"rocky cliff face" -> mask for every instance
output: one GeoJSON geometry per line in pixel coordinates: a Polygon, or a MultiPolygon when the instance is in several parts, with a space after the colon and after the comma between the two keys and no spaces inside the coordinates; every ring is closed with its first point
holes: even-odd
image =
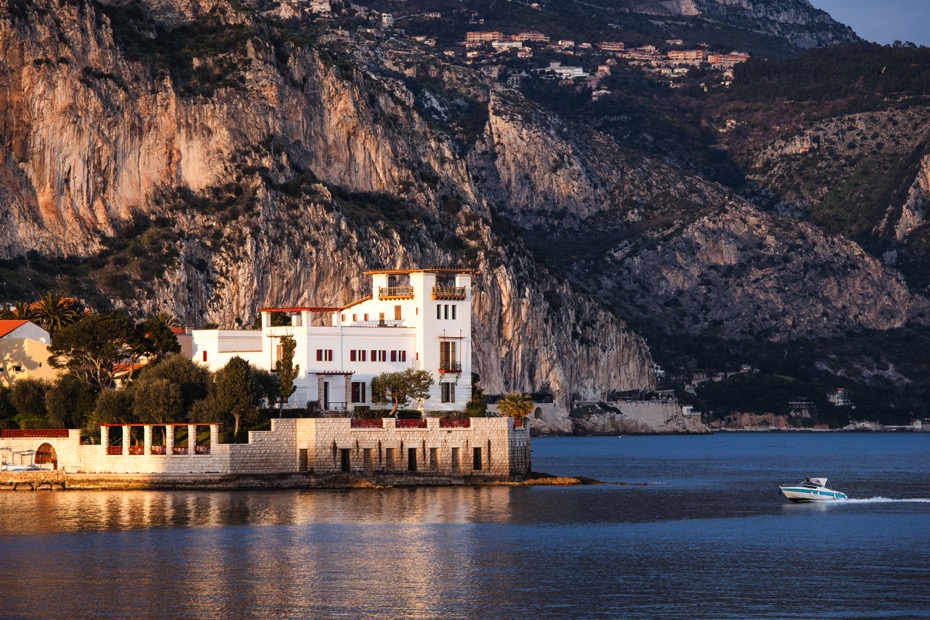
{"type": "Polygon", "coordinates": [[[227,327],[250,324],[257,306],[283,304],[340,304],[366,293],[360,274],[364,269],[473,263],[483,274],[476,279],[475,360],[487,393],[547,388],[565,405],[572,395],[595,399],[608,390],[652,386],[648,348],[614,314],[529,258],[517,241],[501,238],[492,225],[489,200],[476,188],[463,147],[451,134],[436,130],[414,110],[414,96],[366,45],[345,50],[354,63],[333,62],[323,32],[320,47],[282,42],[276,24],[222,2],[121,4],[63,3],[47,0],[35,11],[7,10],[0,22],[0,53],[4,62],[0,140],[7,154],[0,176],[3,259],[31,252],[84,259],[96,265],[91,277],[119,305],[138,313],[166,309],[187,323],[214,322],[227,327]],[[135,35],[151,35],[171,56],[132,42],[135,35]],[[113,252],[113,240],[131,231],[135,237],[123,251],[113,252]],[[198,37],[195,48],[183,36],[198,37]]]}

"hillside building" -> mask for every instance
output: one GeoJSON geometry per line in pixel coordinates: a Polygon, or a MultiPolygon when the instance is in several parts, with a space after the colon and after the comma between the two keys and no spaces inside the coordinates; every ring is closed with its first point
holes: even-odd
{"type": "Polygon", "coordinates": [[[28,320],[0,320],[0,386],[9,387],[16,380],[27,378],[55,381],[60,371],[50,366],[48,362],[49,354],[48,348],[51,343],[49,332],[28,320]]]}

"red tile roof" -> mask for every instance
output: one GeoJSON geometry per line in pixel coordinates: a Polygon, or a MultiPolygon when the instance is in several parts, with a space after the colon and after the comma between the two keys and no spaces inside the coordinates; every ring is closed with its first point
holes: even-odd
{"type": "Polygon", "coordinates": [[[0,320],[0,337],[3,337],[25,324],[31,322],[26,320],[0,320]]]}

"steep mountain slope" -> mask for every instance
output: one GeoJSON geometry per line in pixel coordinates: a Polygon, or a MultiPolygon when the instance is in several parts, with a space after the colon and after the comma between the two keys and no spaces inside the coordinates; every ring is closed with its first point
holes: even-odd
{"type": "MultiPolygon", "coordinates": [[[[633,126],[630,109],[560,114],[410,38],[372,31],[372,19],[351,13],[334,23],[286,20],[288,6],[226,2],[38,0],[32,6],[7,0],[0,15],[0,144],[5,154],[0,173],[0,296],[11,301],[46,288],[63,288],[101,307],[111,304],[138,313],[167,310],[189,324],[249,325],[260,305],[342,304],[366,293],[359,276],[364,269],[463,264],[479,268],[474,338],[477,364],[486,392],[549,390],[561,407],[610,392],[655,387],[650,349],[626,321],[644,332],[678,338],[698,336],[740,343],[778,342],[927,323],[927,300],[910,290],[901,275],[845,236],[827,234],[809,222],[755,206],[731,188],[706,178],[688,153],[673,153],[675,134],[653,149],[663,117],[633,126]]],[[[695,0],[693,10],[718,17],[764,7],[770,21],[805,27],[795,9],[815,20],[804,2],[729,3],[725,6],[695,0]]],[[[907,221],[921,222],[922,184],[916,181],[907,221]]],[[[709,130],[700,126],[693,152],[710,158],[718,143],[699,144],[709,130]]],[[[688,19],[686,2],[664,10],[669,19],[688,19]]],[[[755,158],[756,147],[732,145],[732,152],[755,158]]]]}
{"type": "Polygon", "coordinates": [[[697,17],[717,23],[739,27],[759,34],[776,36],[787,40],[795,47],[801,49],[854,41],[858,38],[851,29],[836,22],[825,12],[815,8],[806,0],[630,0],[631,10],[662,15],[678,15],[686,17],[697,17]]]}
{"type": "Polygon", "coordinates": [[[365,268],[446,265],[470,262],[479,268],[475,350],[483,384],[490,393],[547,386],[564,406],[573,392],[593,398],[605,390],[652,386],[649,354],[643,342],[612,314],[527,258],[517,241],[502,238],[492,229],[492,216],[475,191],[454,137],[434,130],[409,107],[413,96],[391,72],[360,70],[375,55],[364,45],[354,49],[356,65],[333,61],[324,30],[318,43],[284,40],[291,33],[276,22],[224,3],[100,5],[49,1],[28,12],[10,4],[0,26],[0,50],[5,61],[3,134],[2,250],[10,276],[5,283],[22,290],[48,283],[54,270],[70,275],[52,282],[76,288],[92,281],[85,293],[137,312],[167,310],[189,323],[249,324],[259,305],[344,303],[365,293],[358,277],[365,268]],[[152,45],[134,38],[142,32],[154,36],[152,45]],[[39,282],[23,277],[30,268],[39,282]]]}

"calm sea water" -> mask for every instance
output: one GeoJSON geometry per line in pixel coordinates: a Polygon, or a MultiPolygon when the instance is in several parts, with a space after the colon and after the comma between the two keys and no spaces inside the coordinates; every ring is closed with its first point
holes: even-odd
{"type": "Polygon", "coordinates": [[[0,492],[0,617],[50,618],[111,617],[458,618],[901,618],[930,616],[930,434],[719,434],[708,437],[625,437],[533,439],[534,469],[644,485],[610,485],[567,488],[458,488],[296,492],[0,492]],[[825,506],[789,504],[777,494],[777,484],[823,475],[853,500],[825,506]]]}

